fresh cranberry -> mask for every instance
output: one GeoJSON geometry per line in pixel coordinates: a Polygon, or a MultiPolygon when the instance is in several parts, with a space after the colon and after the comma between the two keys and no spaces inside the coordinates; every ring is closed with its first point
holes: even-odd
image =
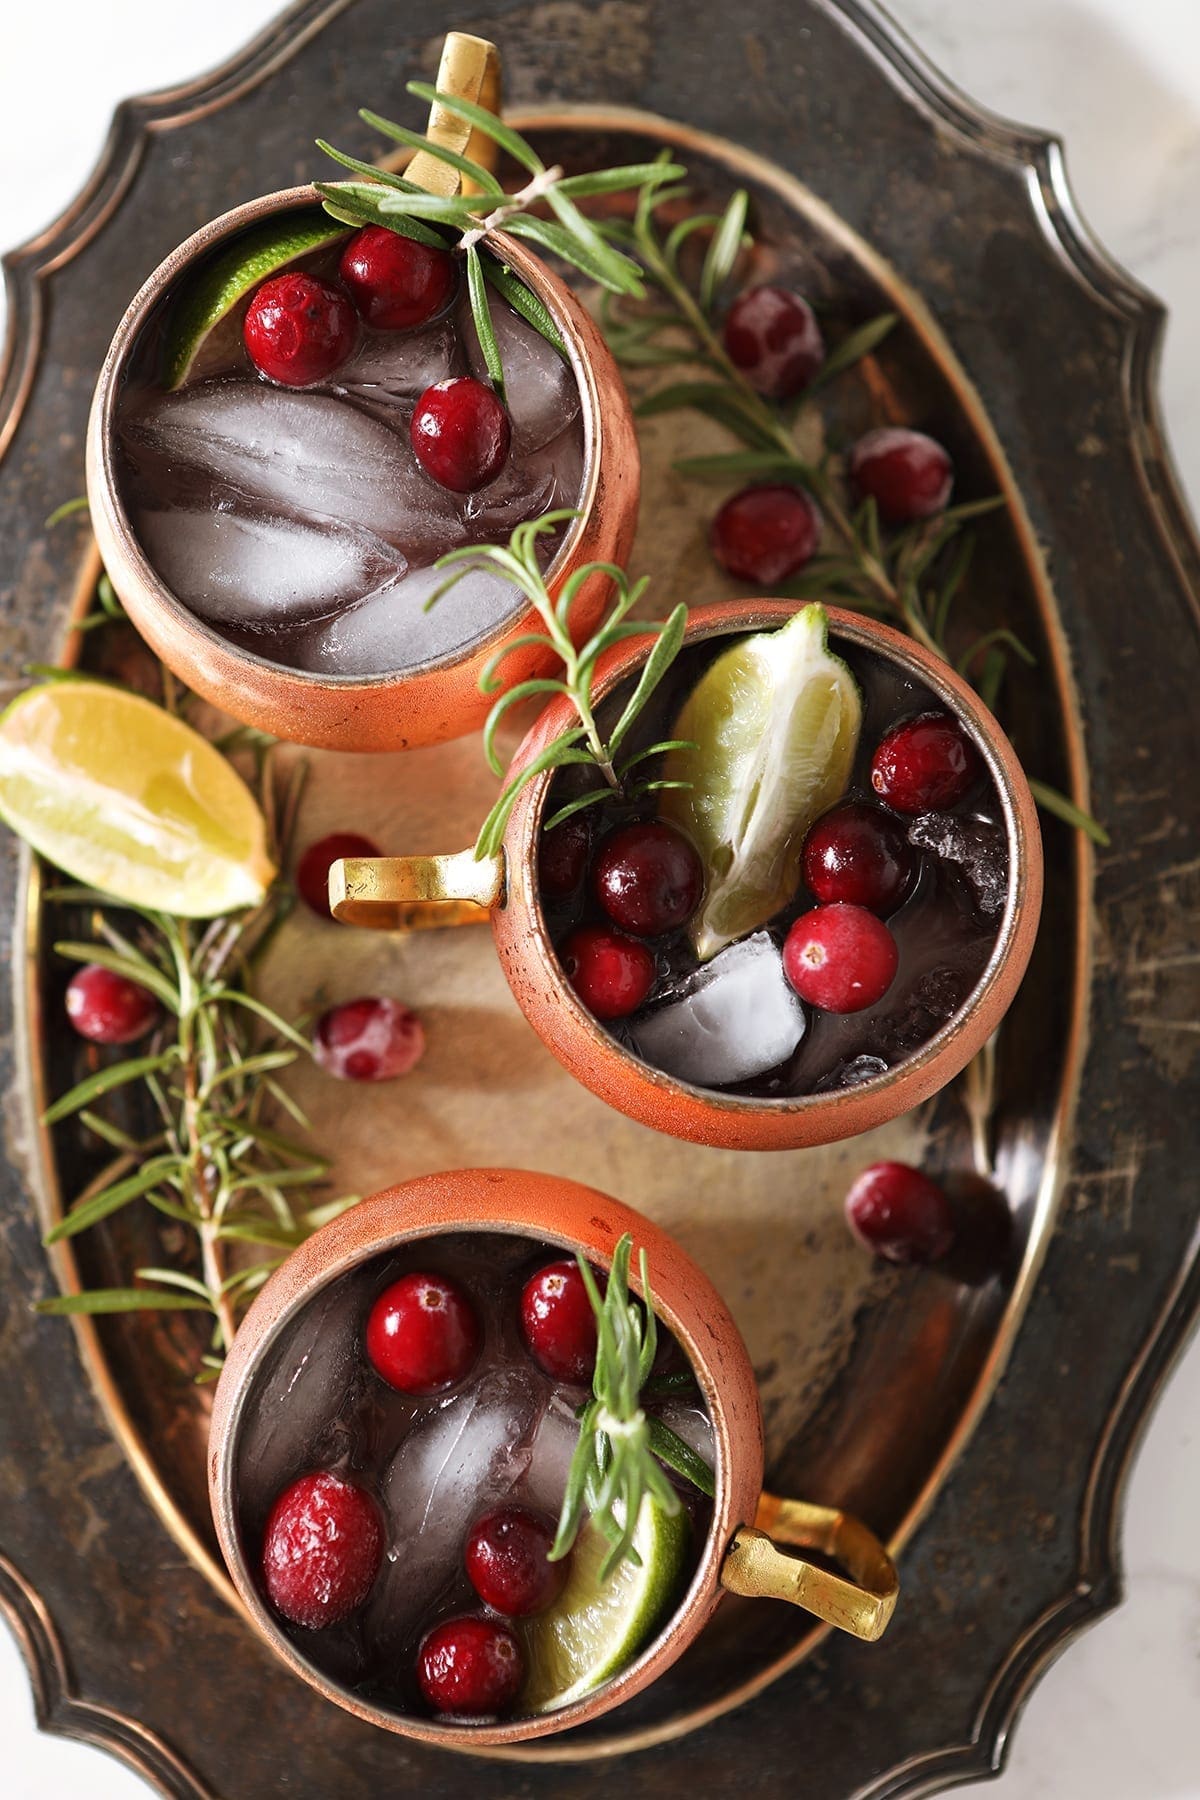
{"type": "Polygon", "coordinates": [[[860,499],[874,498],[883,521],[900,524],[932,516],[946,508],[953,486],[953,467],[949,456],[941,445],[925,434],[902,428],[882,428],[869,432],[852,447],[847,464],[850,483],[860,499]]]}
{"type": "Polygon", "coordinates": [[[383,1532],[373,1499],[354,1483],[332,1472],[312,1472],[302,1476],[277,1497],[267,1522],[262,1555],[262,1574],[267,1593],[276,1610],[294,1624],[316,1630],[344,1619],[366,1600],[382,1560],[383,1532]]]}
{"type": "Polygon", "coordinates": [[[495,1620],[467,1616],[445,1621],[425,1636],[418,1653],[417,1678],[427,1703],[437,1712],[467,1717],[485,1717],[501,1714],[514,1703],[525,1676],[524,1658],[517,1639],[508,1627],[495,1620]]]}
{"type": "Polygon", "coordinates": [[[374,858],[380,854],[378,847],[363,835],[347,832],[334,832],[308,846],[302,855],[296,868],[295,885],[302,898],[312,911],[322,918],[329,919],[328,878],[332,863],[344,858],[374,858]]]}
{"type": "Polygon", "coordinates": [[[456,1283],[438,1274],[411,1272],[389,1286],[374,1303],[366,1326],[366,1351],[373,1368],[392,1388],[417,1397],[437,1393],[463,1380],[478,1357],[482,1337],[478,1317],[468,1297],[456,1283]]]}
{"type": "Polygon", "coordinates": [[[592,871],[597,901],[614,923],[638,937],[657,936],[684,925],[699,905],[705,880],[700,859],[689,839],[674,826],[660,822],[634,823],[614,831],[603,843],[592,871]]]}
{"type": "Polygon", "coordinates": [[[384,1081],[408,1074],[425,1051],[425,1033],[419,1017],[399,1001],[381,997],[363,997],[338,1004],[321,1015],[316,1024],[312,1045],[313,1058],[324,1071],[340,1079],[358,1082],[384,1081]]]}
{"type": "Polygon", "coordinates": [[[448,302],[457,282],[451,253],[430,247],[380,226],[366,226],[349,240],[340,258],[339,275],[361,317],[371,327],[382,330],[404,330],[424,324],[448,302]]]}
{"type": "Polygon", "coordinates": [[[537,1514],[515,1504],[496,1508],[476,1521],[467,1538],[465,1557],[466,1572],[480,1599],[492,1609],[513,1618],[541,1613],[557,1599],[566,1581],[569,1559],[553,1562],[547,1560],[556,1535],[553,1527],[537,1514]]]}
{"type": "Polygon", "coordinates": [[[539,847],[539,883],[542,893],[553,900],[566,898],[578,889],[585,871],[590,843],[590,830],[584,818],[577,813],[541,835],[539,847]]]}
{"type": "Polygon", "coordinates": [[[983,766],[978,752],[959,720],[944,712],[928,712],[900,722],[885,734],[872,757],[870,780],[873,789],[893,810],[910,815],[945,809],[963,798],[980,777],[983,766]]]}
{"type": "Polygon", "coordinates": [[[327,378],[351,353],[359,331],[354,309],[344,292],[307,274],[292,272],[265,281],[254,294],[244,320],[243,335],[246,349],[256,368],[271,381],[291,387],[302,387],[327,378]]]}
{"type": "Polygon", "coordinates": [[[803,852],[804,880],[817,899],[826,903],[849,902],[883,915],[894,911],[909,890],[915,870],[915,857],[900,828],[882,809],[865,802],[846,802],[819,818],[808,833],[803,852]]]}
{"type": "Polygon", "coordinates": [[[656,976],[654,958],[644,944],[621,933],[598,926],[581,926],[572,932],[560,948],[559,955],[568,979],[585,1006],[599,1020],[609,1020],[626,1016],[637,1010],[649,993],[656,976]]]}
{"type": "Polygon", "coordinates": [[[797,919],[789,930],[783,949],[783,966],[789,982],[803,1000],[828,1012],[853,1013],[872,1006],[883,997],[896,975],[899,951],[890,930],[873,913],[858,905],[837,903],[810,910],[797,919]]]}
{"type": "Polygon", "coordinates": [[[820,515],[808,495],[794,486],[766,485],[746,488],[728,499],[718,512],[710,528],[710,545],[717,562],[731,575],[769,588],[797,574],[808,562],[817,548],[821,529],[820,515]]]}
{"type": "Polygon", "coordinates": [[[955,1236],[951,1204],[944,1191],[921,1171],[899,1162],[885,1161],[868,1166],[857,1178],[846,1195],[845,1212],[850,1228],[868,1250],[895,1263],[932,1263],[947,1253],[955,1236]]]}
{"type": "Polygon", "coordinates": [[[448,377],[424,391],[414,411],[410,429],[412,448],[423,468],[439,485],[459,493],[472,493],[495,479],[508,457],[511,435],[510,419],[494,390],[471,377],[448,377]]]}
{"type": "Polygon", "coordinates": [[[590,1386],[595,1366],[597,1342],[597,1321],[577,1263],[561,1259],[542,1268],[526,1282],[521,1295],[520,1314],[522,1334],[528,1350],[540,1367],[553,1378],[582,1386],[590,1386]]]}
{"type": "Polygon", "coordinates": [[[732,305],[724,326],[724,345],[731,359],[757,391],[772,399],[786,399],[805,389],[824,361],[825,347],[813,310],[799,294],[776,286],[766,285],[745,291],[732,305]]]}
{"type": "Polygon", "coordinates": [[[161,1010],[157,999],[145,988],[125,977],[97,964],[88,964],[77,971],[68,983],[65,999],[67,1015],[76,1032],[90,1041],[108,1045],[124,1045],[143,1037],[157,1022],[161,1010]]]}

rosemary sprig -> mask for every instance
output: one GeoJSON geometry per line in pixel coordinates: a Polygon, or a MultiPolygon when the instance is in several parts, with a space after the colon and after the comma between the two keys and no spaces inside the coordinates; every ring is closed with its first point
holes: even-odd
{"type": "MultiPolygon", "coordinates": [[[[796,450],[796,420],[824,386],[879,347],[897,322],[890,312],[868,321],[836,345],[797,405],[777,406],[761,395],[727,354],[717,319],[722,288],[733,273],[746,238],[747,195],[735,192],[722,215],[691,213],[664,232],[656,217],[666,198],[679,199],[679,192],[648,184],[639,194],[632,220],[609,220],[602,229],[636,258],[656,293],[652,305],[636,309],[611,301],[606,308],[606,331],[615,355],[629,366],[699,368],[706,377],[673,382],[651,393],[637,409],[643,417],[689,407],[716,421],[741,441],[741,451],[682,459],[674,465],[683,475],[702,480],[786,481],[806,489],[818,503],[825,525],[825,548],[798,579],[781,590],[797,597],[821,597],[889,619],[972,681],[988,705],[994,707],[1012,656],[1031,666],[1036,659],[1013,631],[1003,626],[983,633],[954,656],[947,643],[953,605],[966,578],[975,542],[964,526],[1004,505],[1000,495],[961,504],[899,531],[884,532],[873,499],[852,509],[836,455],[810,464],[796,450]],[[712,234],[695,292],[680,264],[684,247],[698,229],[712,234]]],[[[1109,841],[1101,826],[1057,791],[1040,782],[1030,784],[1040,805],[1104,845],[1109,841]]]]}
{"type": "Polygon", "coordinates": [[[643,1304],[630,1299],[628,1280],[633,1241],[626,1233],[616,1245],[605,1294],[601,1298],[592,1270],[582,1257],[576,1259],[597,1321],[598,1339],[592,1397],[580,1411],[580,1436],[572,1458],[556,1537],[548,1558],[556,1561],[568,1555],[587,1514],[609,1543],[599,1574],[606,1581],[623,1558],[642,1566],[634,1539],[643,1502],[648,1495],[670,1515],[678,1512],[681,1500],[660,1464],[666,1462],[710,1497],[715,1491],[712,1469],[660,1420],[648,1418],[640,1405],[657,1350],[657,1329],[645,1250],[638,1252],[643,1304]]]}
{"type": "MultiPolygon", "coordinates": [[[[46,901],[88,909],[90,936],[56,942],[54,952],[70,962],[99,964],[153,993],[164,1013],[146,1052],[95,1069],[45,1110],[46,1125],[74,1119],[115,1154],[46,1235],[47,1245],[66,1240],[141,1200],[185,1231],[175,1267],[138,1266],[131,1285],[58,1295],[37,1303],[37,1312],[58,1315],[177,1310],[209,1313],[213,1332],[196,1379],[215,1379],[246,1304],[290,1250],[356,1198],[318,1199],[330,1164],[308,1144],[278,1129],[276,1114],[287,1113],[306,1131],[307,1121],[277,1077],[310,1047],[306,1037],[253,993],[253,971],[294,903],[289,885],[277,879],[258,907],[199,923],[132,906],[86,886],[50,888],[46,901]]],[[[301,764],[282,785],[274,774],[273,741],[243,727],[217,747],[248,755],[275,862],[285,859],[306,772],[301,764]]],[[[124,616],[101,575],[97,610],[82,623],[108,624],[124,616]]],[[[163,699],[169,710],[182,713],[192,697],[163,671],[163,699]]]]}
{"type": "Polygon", "coordinates": [[[638,263],[611,242],[577,205],[578,199],[628,190],[661,190],[685,171],[664,160],[566,176],[560,166],[547,167],[526,139],[485,108],[420,82],[411,82],[406,91],[426,103],[435,103],[483,132],[524,171],[527,179],[514,193],[507,193],[491,170],[413,130],[365,110],[360,115],[368,126],[398,144],[430,154],[455,169],[477,191],[444,196],[430,194],[402,177],[339,151],[322,139],[317,147],[363,180],[315,184],[327,211],[341,223],[377,224],[437,248],[452,250],[464,258],[474,323],[492,382],[503,398],[503,367],[486,293],[489,283],[561,353],[565,347],[545,305],[488,246],[499,231],[558,257],[612,293],[641,298],[646,293],[638,263]]]}
{"type": "Polygon", "coordinates": [[[435,603],[471,569],[486,565],[498,571],[528,597],[544,624],[544,631],[528,633],[505,645],[485,666],[479,681],[483,693],[495,692],[502,684],[497,667],[514,648],[548,645],[562,662],[562,674],[524,680],[499,696],[484,726],[484,750],[493,773],[503,778],[504,767],[495,745],[497,729],[511,708],[534,696],[566,696],[579,719],[509,780],[481,828],[474,851],[479,860],[496,853],[516,799],[530,781],[550,769],[572,766],[594,767],[604,782],[568,802],[546,822],[546,829],[618,792],[629,800],[671,784],[634,771],[675,745],[674,740],[657,743],[623,759],[619,754],[625,738],[681,649],[689,612],[681,602],[664,622],[631,621],[627,616],[646,590],[646,577],[632,583],[624,570],[613,564],[589,563],[572,572],[556,603],[548,591],[537,556],[537,539],[576,517],[571,510],[559,510],[516,526],[507,545],[465,547],[442,557],[436,566],[452,573],[427,604],[435,603]],[[654,639],[635,687],[607,737],[598,727],[592,689],[598,663],[607,650],[631,636],[654,639]],[[598,576],[611,582],[613,593],[607,610],[591,637],[577,649],[569,629],[571,608],[585,584],[598,576]]]}

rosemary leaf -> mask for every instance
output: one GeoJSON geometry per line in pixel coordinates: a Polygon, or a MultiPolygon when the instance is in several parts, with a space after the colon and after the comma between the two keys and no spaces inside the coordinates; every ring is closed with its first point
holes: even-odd
{"type": "Polygon", "coordinates": [[[1064,822],[1074,826],[1100,847],[1109,847],[1111,840],[1108,831],[1090,815],[1056,789],[1038,780],[1029,779],[1030,790],[1039,806],[1064,822]]]}
{"type": "Polygon", "coordinates": [[[151,991],[169,1012],[177,1014],[179,1003],[177,990],[148,960],[141,956],[120,954],[94,942],[59,941],[53,945],[55,953],[69,960],[97,964],[151,991]]]}
{"type": "Polygon", "coordinates": [[[699,290],[700,304],[705,313],[710,312],[721,288],[732,273],[743,245],[749,202],[748,192],[738,189],[732,196],[710,243],[700,277],[699,290]]]}
{"type": "Polygon", "coordinates": [[[210,1303],[178,1292],[140,1288],[106,1288],[59,1295],[38,1301],[33,1306],[34,1312],[44,1316],[93,1315],[116,1314],[140,1311],[211,1310],[210,1303]]]}
{"type": "Polygon", "coordinates": [[[540,299],[512,271],[507,264],[500,261],[489,252],[482,252],[481,257],[484,276],[497,290],[513,309],[561,354],[567,357],[567,348],[548,310],[540,299]]]}
{"type": "Polygon", "coordinates": [[[613,756],[682,648],[688,617],[687,607],[681,603],[671,613],[642,669],[637,685],[608,740],[609,761],[613,756]]]}
{"type": "MultiPolygon", "coordinates": [[[[482,192],[494,197],[503,196],[502,186],[493,174],[478,163],[425,135],[402,126],[368,110],[362,108],[359,115],[370,128],[398,143],[423,151],[452,167],[475,184],[482,192]]],[[[402,184],[411,191],[413,183],[402,184]]]]}
{"type": "Polygon", "coordinates": [[[166,1163],[178,1161],[173,1158],[154,1158],[137,1172],[78,1203],[45,1233],[43,1243],[50,1245],[77,1234],[145,1194],[162,1180],[166,1163]]]}
{"type": "Polygon", "coordinates": [[[173,1047],[157,1055],[136,1058],[102,1068],[86,1078],[53,1103],[42,1115],[42,1124],[55,1124],[116,1088],[168,1069],[178,1056],[173,1047]]]}
{"type": "Polygon", "coordinates": [[[407,92],[432,106],[435,102],[451,113],[462,118],[485,133],[500,149],[505,151],[519,164],[533,174],[544,173],[545,166],[526,139],[513,129],[503,124],[496,115],[475,103],[444,92],[424,82],[415,81],[407,84],[407,92]]]}
{"type": "Polygon", "coordinates": [[[805,390],[804,399],[809,399],[838,376],[877,348],[890,333],[898,321],[898,314],[888,312],[870,320],[843,339],[828,356],[805,390]]]}
{"type": "Polygon", "coordinates": [[[469,296],[473,321],[490,380],[501,401],[505,401],[504,373],[500,351],[492,321],[480,253],[476,245],[470,245],[465,253],[469,296]]]}

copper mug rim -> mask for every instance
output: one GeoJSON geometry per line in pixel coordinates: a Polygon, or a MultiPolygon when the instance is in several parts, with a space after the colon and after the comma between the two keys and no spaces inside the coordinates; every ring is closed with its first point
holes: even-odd
{"type": "MultiPolygon", "coordinates": [[[[874,619],[828,605],[831,633],[900,664],[965,724],[987,767],[999,800],[1009,852],[1008,892],[988,962],[964,1003],[924,1044],[882,1073],[848,1089],[789,1097],[730,1095],[679,1080],[641,1061],[588,1012],[569,985],[550,939],[536,890],[537,845],[553,772],[536,777],[518,798],[498,858],[476,863],[470,851],[452,857],[349,859],[330,870],[330,901],[335,916],[347,923],[406,929],[490,917],[505,973],[519,1005],[548,1048],[585,1086],[630,1116],[674,1135],[717,1146],[737,1148],[792,1148],[845,1139],[899,1115],[938,1092],[984,1047],[1014,998],[1032,952],[1042,905],[1043,863],[1036,807],[1020,762],[997,720],[962,676],[911,638],[874,619]]],[[[781,625],[806,602],[756,597],[693,607],[686,642],[781,625]]],[[[602,699],[644,659],[651,639],[630,639],[610,652],[598,668],[595,690],[602,699]]],[[[557,699],[545,708],[518,750],[515,767],[529,761],[568,724],[569,702],[557,699]]]]}
{"type": "MultiPolygon", "coordinates": [[[[307,184],[266,194],[227,210],[193,232],[158,265],[134,296],[116,329],[97,381],[87,428],[86,456],[89,508],[104,561],[138,627],[165,661],[186,660],[190,668],[175,670],[188,680],[192,666],[213,662],[252,671],[258,683],[291,689],[299,706],[304,696],[344,696],[350,715],[333,737],[314,740],[341,748],[401,748],[404,744],[353,741],[355,699],[380,696],[401,698],[406,687],[448,676],[465,667],[479,668],[509,640],[528,630],[537,617],[529,603],[519,605],[484,636],[391,673],[339,676],[293,668],[235,644],[178,598],[150,562],[130,521],[115,455],[116,415],[125,374],[144,327],[171,288],[201,256],[210,254],[236,233],[277,212],[321,207],[316,188],[307,184]]],[[[625,414],[629,406],[618,376],[599,378],[602,342],[570,291],[529,247],[500,233],[492,240],[504,259],[545,304],[563,340],[580,395],[584,435],[584,467],[577,512],[545,573],[551,586],[580,561],[613,560],[614,541],[622,549],[633,531],[617,525],[615,538],[597,542],[597,509],[604,505],[613,483],[604,479],[605,458],[619,458],[623,473],[637,490],[637,454],[631,431],[609,430],[618,388],[625,414]]],[[[209,691],[208,697],[221,705],[222,693],[209,691]]]]}
{"type": "MultiPolygon", "coordinates": [[[[552,1735],[609,1711],[656,1680],[704,1628],[725,1592],[784,1599],[869,1642],[881,1637],[894,1611],[900,1586],[892,1560],[870,1528],[834,1507],[787,1500],[762,1492],[763,1442],[757,1387],[745,1344],[719,1293],[670,1233],[621,1201],[569,1179],[508,1169],[472,1169],[422,1176],[377,1193],[327,1224],[289,1255],[256,1297],[234,1340],[216,1391],[210,1432],[208,1489],[220,1547],[240,1598],[260,1635],[300,1676],[337,1704],[381,1727],[443,1747],[471,1751],[552,1735]],[[456,1231],[519,1234],[585,1256],[604,1269],[623,1231],[650,1245],[649,1267],[656,1312],[673,1331],[691,1362],[712,1421],[716,1446],[716,1490],[711,1523],[695,1570],[682,1598],[642,1651],[599,1688],[554,1712],[475,1725],[438,1722],[367,1700],[326,1675],[285,1633],[260,1594],[242,1543],[235,1490],[240,1434],[256,1381],[284,1331],[330,1282],[406,1243],[456,1231]],[[844,1576],[789,1551],[814,1548],[849,1571],[844,1576]]],[[[635,1268],[630,1286],[641,1291],[635,1268]]]]}

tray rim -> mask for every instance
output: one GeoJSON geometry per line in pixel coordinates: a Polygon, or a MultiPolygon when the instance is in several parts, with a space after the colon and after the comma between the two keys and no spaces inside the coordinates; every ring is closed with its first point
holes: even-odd
{"type": "MultiPolygon", "coordinates": [[[[1146,504],[1196,620],[1200,623],[1200,539],[1189,511],[1161,413],[1157,381],[1166,307],[1107,251],[1087,223],[1071,188],[1061,137],[1005,118],[977,103],[944,74],[876,0],[821,0],[909,98],[959,135],[1025,173],[1040,231],[1097,299],[1124,322],[1123,400],[1146,504]]],[[[1091,1457],[1080,1525],[1077,1579],[1016,1641],[992,1677],[968,1739],[899,1764],[860,1792],[858,1800],[922,1794],[1001,1771],[1012,1723],[1037,1676],[1074,1635],[1118,1604],[1122,1597],[1119,1536],[1125,1476],[1158,1393],[1200,1313],[1200,1229],[1122,1384],[1091,1457]]],[[[297,0],[234,56],[193,81],[126,100],[117,107],[97,165],[77,196],[50,225],[2,258],[8,301],[5,341],[0,357],[0,460],[20,422],[38,364],[43,322],[41,283],[89,242],[119,204],[150,136],[216,110],[272,73],[356,0],[297,0]]],[[[168,1795],[209,1796],[162,1740],[134,1720],[75,1695],[60,1634],[36,1593],[0,1554],[0,1603],[27,1655],[39,1725],[107,1747],[168,1795]]],[[[989,1371],[987,1398],[1003,1370],[989,1371]]]]}

